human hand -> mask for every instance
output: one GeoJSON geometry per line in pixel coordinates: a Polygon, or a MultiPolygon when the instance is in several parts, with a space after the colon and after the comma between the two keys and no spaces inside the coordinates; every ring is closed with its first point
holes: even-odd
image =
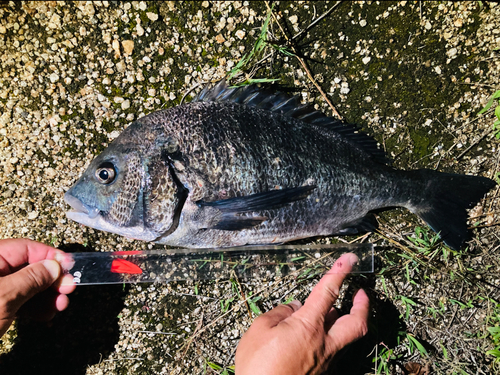
{"type": "Polygon", "coordinates": [[[303,307],[299,301],[293,301],[286,305],[280,305],[268,312],[258,317],[241,339],[237,349],[235,358],[237,375],[253,374],[258,373],[264,375],[318,374],[325,370],[335,354],[347,345],[367,334],[367,323],[369,311],[369,299],[364,291],[360,290],[355,294],[350,314],[339,317],[337,310],[333,306],[338,297],[339,291],[346,274],[350,272],[358,258],[353,254],[343,254],[335,263],[330,271],[322,277],[307,299],[303,307]]]}
{"type": "Polygon", "coordinates": [[[71,275],[62,276],[61,267],[55,258],[64,258],[64,252],[43,244],[26,239],[8,239],[0,241],[0,337],[5,333],[13,321],[20,308],[29,300],[37,294],[41,297],[30,301],[31,314],[42,320],[50,320],[57,311],[62,311],[68,306],[69,300],[67,295],[76,288],[71,275]],[[47,290],[51,285],[53,290],[47,290]]]}

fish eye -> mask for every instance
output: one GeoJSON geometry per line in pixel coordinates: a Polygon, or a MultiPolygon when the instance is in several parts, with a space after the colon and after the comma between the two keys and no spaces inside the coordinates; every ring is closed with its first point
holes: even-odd
{"type": "Polygon", "coordinates": [[[95,173],[95,176],[98,181],[103,184],[109,184],[114,181],[114,180],[116,176],[116,172],[115,168],[113,164],[109,162],[106,162],[102,164],[97,169],[95,173]]]}

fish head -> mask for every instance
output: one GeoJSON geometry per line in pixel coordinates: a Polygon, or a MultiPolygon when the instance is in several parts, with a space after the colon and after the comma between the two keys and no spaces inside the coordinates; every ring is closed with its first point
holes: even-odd
{"type": "Polygon", "coordinates": [[[156,236],[146,229],[143,222],[143,207],[142,202],[145,173],[139,150],[133,145],[122,144],[114,141],[110,146],[94,159],[80,178],[64,195],[64,200],[74,209],[66,213],[68,218],[82,224],[96,229],[118,234],[128,237],[148,241],[153,240],[156,236]]]}

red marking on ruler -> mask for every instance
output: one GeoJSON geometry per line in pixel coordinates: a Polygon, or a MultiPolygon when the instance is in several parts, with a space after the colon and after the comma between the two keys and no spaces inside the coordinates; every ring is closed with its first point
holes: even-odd
{"type": "Polygon", "coordinates": [[[142,274],[143,272],[141,268],[133,263],[129,261],[122,259],[114,259],[112,262],[110,271],[113,273],[128,274],[142,274]]]}

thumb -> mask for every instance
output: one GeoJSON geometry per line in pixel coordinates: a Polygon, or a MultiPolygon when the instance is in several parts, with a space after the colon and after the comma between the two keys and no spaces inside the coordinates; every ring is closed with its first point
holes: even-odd
{"type": "Polygon", "coordinates": [[[36,294],[45,290],[51,286],[58,278],[61,272],[60,264],[53,260],[46,260],[29,265],[18,271],[10,275],[0,278],[0,301],[3,301],[0,305],[0,314],[4,317],[13,317],[22,305],[36,294]]]}

